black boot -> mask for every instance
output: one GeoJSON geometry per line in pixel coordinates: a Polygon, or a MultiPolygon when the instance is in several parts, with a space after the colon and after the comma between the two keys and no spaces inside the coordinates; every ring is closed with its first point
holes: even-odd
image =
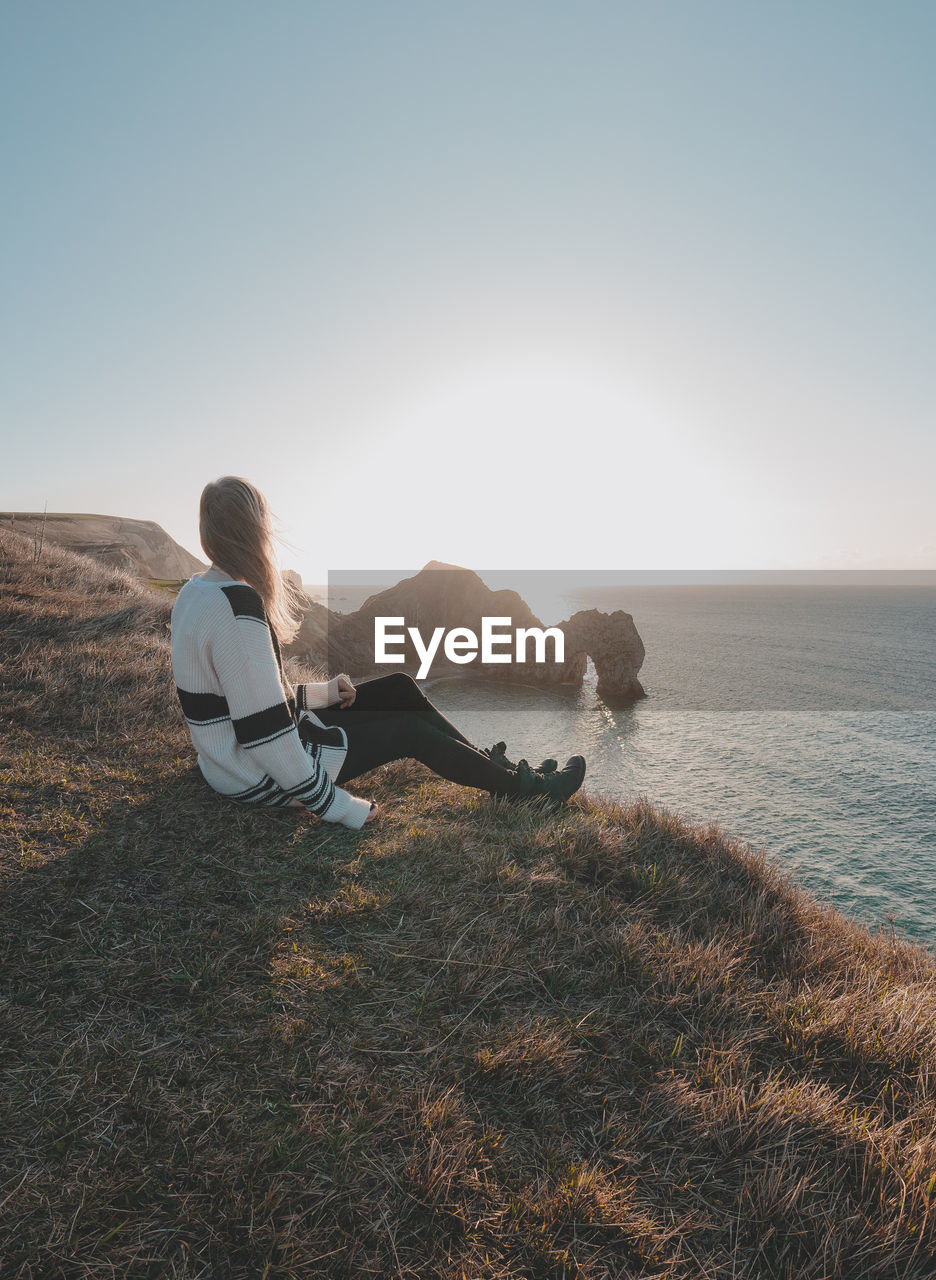
{"type": "Polygon", "coordinates": [[[525,760],[518,761],[516,768],[516,774],[521,783],[522,790],[511,798],[515,800],[538,799],[551,811],[558,811],[572,795],[581,787],[586,771],[586,762],[582,756],[573,756],[567,762],[565,767],[560,771],[544,774],[533,771],[525,760]]]}
{"type": "MultiPolygon", "coordinates": [[[[515,771],[518,767],[516,763],[510,761],[506,755],[506,742],[500,741],[490,748],[483,749],[485,754],[494,762],[511,771],[515,771]]],[[[556,760],[549,758],[542,761],[533,771],[537,773],[546,774],[553,773],[559,768],[556,760]]]]}

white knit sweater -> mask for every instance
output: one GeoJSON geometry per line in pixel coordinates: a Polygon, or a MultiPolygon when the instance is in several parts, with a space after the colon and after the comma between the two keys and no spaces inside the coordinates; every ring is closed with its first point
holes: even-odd
{"type": "Polygon", "coordinates": [[[267,620],[260,595],[251,587],[212,569],[191,579],[179,592],[171,617],[173,675],[203,776],[216,791],[242,803],[281,806],[297,801],[325,820],[360,829],[368,815],[369,804],[334,785],[347,752],[347,739],[343,728],[323,725],[312,710],[339,702],[337,680],[291,686],[284,678],[277,640],[267,620]]]}

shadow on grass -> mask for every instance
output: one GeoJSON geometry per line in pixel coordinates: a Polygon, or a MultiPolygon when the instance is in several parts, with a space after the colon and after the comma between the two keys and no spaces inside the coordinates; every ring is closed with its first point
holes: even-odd
{"type": "Polygon", "coordinates": [[[160,777],[156,795],[129,794],[97,812],[95,831],[7,873],[0,917],[1,989],[0,1071],[3,1079],[3,1261],[10,1274],[95,1275],[112,1261],[119,1275],[175,1274],[187,1247],[203,1251],[215,1274],[259,1274],[274,1255],[280,1196],[295,1196],[294,1176],[307,1182],[309,1138],[297,1130],[293,1106],[298,1080],[316,1075],[315,1049],[284,1033],[272,972],[273,957],[297,905],[329,891],[334,865],[354,857],[359,837],[323,825],[307,826],[289,814],[238,809],[215,798],[195,771],[160,777]]]}

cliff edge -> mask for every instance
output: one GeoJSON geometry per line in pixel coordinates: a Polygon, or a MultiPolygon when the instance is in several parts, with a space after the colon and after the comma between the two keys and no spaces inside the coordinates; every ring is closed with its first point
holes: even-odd
{"type": "Polygon", "coordinates": [[[168,581],[180,581],[208,567],[174,540],[156,522],[98,514],[64,513],[0,512],[0,527],[6,527],[31,539],[36,543],[46,540],[74,552],[90,556],[109,567],[121,569],[137,577],[168,581]]]}
{"type": "Polygon", "coordinates": [[[3,1277],[268,1277],[272,1280],[440,1277],[673,1280],[926,1280],[936,1274],[936,967],[929,949],[862,928],[803,891],[761,853],[642,801],[623,805],[580,794],[555,818],[438,780],[416,763],[385,766],[353,784],[381,803],[381,820],[359,833],[306,822],[296,811],[241,808],[216,796],[200,776],[172,683],[166,627],[170,598],[48,543],[40,554],[0,525],[0,1215],[3,1277]]]}

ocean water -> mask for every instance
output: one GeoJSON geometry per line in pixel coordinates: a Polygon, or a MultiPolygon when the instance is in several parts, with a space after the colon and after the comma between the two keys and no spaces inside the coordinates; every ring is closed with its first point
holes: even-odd
{"type": "Polygon", "coordinates": [[[713,822],[795,870],[800,881],[848,914],[872,925],[883,922],[912,939],[936,946],[936,587],[720,585],[604,587],[566,595],[556,619],[583,607],[630,611],[648,651],[640,676],[649,697],[627,708],[610,707],[597,697],[591,668],[583,688],[548,691],[469,678],[428,681],[426,689],[441,709],[481,746],[504,738],[512,757],[587,756],[586,790],[628,801],[642,795],[696,821],[713,822]]]}

